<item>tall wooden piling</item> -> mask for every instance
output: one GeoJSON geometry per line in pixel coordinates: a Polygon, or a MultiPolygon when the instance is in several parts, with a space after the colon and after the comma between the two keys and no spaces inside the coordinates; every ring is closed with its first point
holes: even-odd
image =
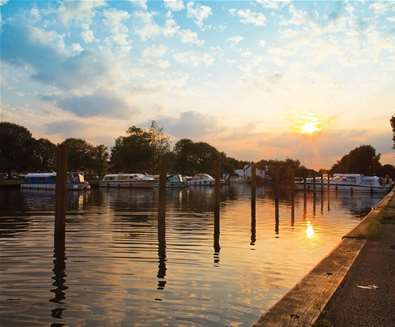
{"type": "Polygon", "coordinates": [[[165,281],[166,273],[166,210],[166,193],[167,171],[167,167],[166,162],[164,158],[161,158],[159,166],[159,192],[158,215],[158,222],[157,226],[158,240],[158,274],[157,272],[158,284],[157,289],[164,289],[166,284],[166,279],[165,281]]]}
{"type": "Polygon", "coordinates": [[[327,209],[329,213],[330,210],[330,174],[328,171],[327,178],[327,209]]]}
{"type": "Polygon", "coordinates": [[[253,162],[251,165],[251,215],[256,216],[256,166],[253,162]]]}
{"type": "Polygon", "coordinates": [[[317,177],[313,176],[313,214],[315,217],[316,213],[316,178],[317,177]]]}
{"type": "Polygon", "coordinates": [[[279,233],[279,220],[280,216],[279,209],[279,199],[278,194],[276,191],[275,200],[275,234],[278,235],[279,233]]]}
{"type": "MultiPolygon", "coordinates": [[[[56,154],[56,173],[55,196],[55,212],[54,235],[53,266],[53,271],[52,284],[55,288],[51,291],[54,293],[54,297],[49,301],[56,303],[62,303],[66,296],[65,290],[68,288],[65,285],[66,267],[65,244],[65,222],[66,210],[67,180],[67,150],[65,144],[57,145],[56,154]]],[[[63,313],[59,313],[59,309],[52,310],[52,317],[58,318],[63,313]]]]}
{"type": "Polygon", "coordinates": [[[214,172],[215,178],[215,183],[214,206],[214,240],[213,244],[214,248],[214,262],[217,263],[219,262],[220,242],[220,212],[221,190],[221,163],[219,157],[215,162],[214,172]]]}
{"type": "Polygon", "coordinates": [[[295,220],[295,193],[294,189],[292,189],[291,198],[291,226],[294,226],[295,220]]]}
{"type": "Polygon", "coordinates": [[[304,177],[304,194],[303,211],[303,217],[305,220],[307,213],[307,187],[306,183],[307,185],[306,177],[304,177]]]}
{"type": "Polygon", "coordinates": [[[54,236],[55,248],[58,243],[64,246],[65,234],[65,219],[66,211],[67,173],[67,150],[65,144],[61,144],[57,146],[56,155],[56,170],[55,199],[55,221],[54,236]]]}

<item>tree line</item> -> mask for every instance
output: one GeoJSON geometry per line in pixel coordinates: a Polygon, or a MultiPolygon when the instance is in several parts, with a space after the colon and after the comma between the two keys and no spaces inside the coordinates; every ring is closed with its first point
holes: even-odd
{"type": "MultiPolygon", "coordinates": [[[[62,142],[67,145],[68,153],[68,166],[70,171],[83,171],[87,175],[100,177],[109,172],[144,172],[152,174],[158,174],[160,158],[166,158],[169,173],[179,173],[185,175],[191,175],[202,172],[213,173],[215,162],[220,161],[223,173],[232,175],[236,169],[241,169],[250,162],[229,157],[206,142],[195,142],[186,138],[178,140],[172,148],[169,137],[154,120],[148,129],[132,126],[126,131],[126,135],[117,137],[114,145],[110,150],[104,145],[93,145],[82,139],[69,138],[62,142]]],[[[9,177],[14,172],[18,173],[33,172],[42,172],[55,170],[56,145],[49,140],[43,138],[35,139],[27,128],[10,122],[0,122],[0,172],[7,173],[9,177]]],[[[366,175],[390,176],[395,178],[395,168],[391,165],[381,165],[380,156],[371,145],[363,145],[351,151],[334,164],[329,172],[335,173],[360,173],[366,175]]],[[[291,159],[283,160],[261,160],[256,163],[257,168],[265,169],[267,173],[273,180],[283,182],[292,181],[294,177],[306,177],[328,172],[323,170],[316,171],[301,165],[300,161],[291,159]]],[[[395,115],[390,120],[394,133],[394,149],[395,147],[395,115]]]]}

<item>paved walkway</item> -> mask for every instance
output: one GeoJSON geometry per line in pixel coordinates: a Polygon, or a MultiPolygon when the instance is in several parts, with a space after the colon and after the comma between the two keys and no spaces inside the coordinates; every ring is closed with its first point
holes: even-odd
{"type": "Polygon", "coordinates": [[[328,304],[324,312],[318,321],[317,326],[351,327],[355,326],[362,327],[395,327],[395,196],[384,212],[390,224],[383,224],[383,229],[380,236],[377,240],[368,240],[365,246],[361,251],[347,275],[342,285],[336,292],[328,304]]]}

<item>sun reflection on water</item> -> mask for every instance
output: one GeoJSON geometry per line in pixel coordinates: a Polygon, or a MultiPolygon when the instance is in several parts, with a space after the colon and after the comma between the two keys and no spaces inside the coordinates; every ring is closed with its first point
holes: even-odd
{"type": "Polygon", "coordinates": [[[310,221],[307,222],[306,231],[306,235],[308,239],[312,239],[314,237],[315,233],[314,229],[310,221]]]}

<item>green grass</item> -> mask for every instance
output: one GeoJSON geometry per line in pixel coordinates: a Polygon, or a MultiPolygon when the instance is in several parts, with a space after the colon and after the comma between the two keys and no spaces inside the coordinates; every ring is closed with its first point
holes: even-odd
{"type": "Polygon", "coordinates": [[[367,237],[370,241],[371,240],[379,239],[381,234],[382,228],[382,224],[377,220],[372,220],[369,225],[367,231],[367,237]]]}
{"type": "Polygon", "coordinates": [[[333,327],[333,324],[327,319],[320,319],[312,326],[315,327],[333,327]]]}

